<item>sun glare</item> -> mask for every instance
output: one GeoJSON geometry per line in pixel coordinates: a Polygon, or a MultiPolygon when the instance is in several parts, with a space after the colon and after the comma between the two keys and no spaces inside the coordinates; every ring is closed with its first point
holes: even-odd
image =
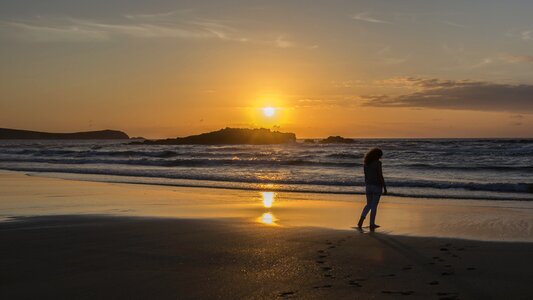
{"type": "Polygon", "coordinates": [[[275,197],[275,193],[273,192],[261,192],[263,199],[263,206],[266,208],[270,208],[274,205],[273,204],[275,197]]]}
{"type": "Polygon", "coordinates": [[[267,117],[272,117],[274,116],[276,111],[275,108],[271,107],[264,107],[263,110],[263,114],[267,117]]]}

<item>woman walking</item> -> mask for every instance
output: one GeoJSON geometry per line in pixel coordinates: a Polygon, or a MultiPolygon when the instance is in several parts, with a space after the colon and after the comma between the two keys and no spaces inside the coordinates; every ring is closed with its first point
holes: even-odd
{"type": "Polygon", "coordinates": [[[367,201],[366,205],[363,209],[360,219],[358,223],[358,228],[361,229],[364,221],[369,211],[370,211],[370,231],[381,226],[375,224],[375,220],[379,201],[383,190],[383,195],[387,195],[387,190],[382,172],[382,165],[380,159],[383,154],[382,150],[378,148],[373,148],[367,152],[364,158],[364,170],[366,190],[366,197],[367,201]]]}

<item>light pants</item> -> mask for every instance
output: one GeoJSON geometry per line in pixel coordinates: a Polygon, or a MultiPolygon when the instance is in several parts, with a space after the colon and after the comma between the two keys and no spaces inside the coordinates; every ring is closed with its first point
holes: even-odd
{"type": "Polygon", "coordinates": [[[377,207],[382,193],[382,188],[381,186],[373,185],[366,185],[366,193],[367,203],[365,207],[364,207],[361,215],[361,219],[365,219],[369,211],[371,212],[370,215],[370,226],[376,225],[375,224],[375,220],[377,211],[377,207]]]}

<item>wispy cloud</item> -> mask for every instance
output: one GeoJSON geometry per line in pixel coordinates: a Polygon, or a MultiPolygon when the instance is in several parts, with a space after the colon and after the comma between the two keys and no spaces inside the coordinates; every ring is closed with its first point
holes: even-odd
{"type": "Polygon", "coordinates": [[[510,55],[506,57],[508,62],[515,63],[533,63],[533,55],[510,55]]]}
{"type": "Polygon", "coordinates": [[[253,32],[240,28],[222,21],[199,17],[193,14],[191,9],[151,14],[126,14],[112,22],[95,19],[85,19],[66,17],[56,18],[36,17],[28,19],[0,21],[4,28],[0,34],[7,32],[10,36],[20,39],[37,42],[99,42],[121,37],[138,38],[171,38],[195,40],[206,39],[268,45],[280,48],[293,48],[298,46],[295,42],[289,39],[282,33],[272,36],[263,33],[253,32]]]}
{"type": "Polygon", "coordinates": [[[283,36],[279,36],[275,41],[275,46],[281,48],[291,48],[295,46],[295,44],[291,41],[287,40],[286,37],[283,36]]]}
{"type": "Polygon", "coordinates": [[[521,32],[520,33],[520,38],[521,36],[522,40],[524,40],[528,41],[533,40],[533,30],[525,30],[521,32]]]}
{"type": "Polygon", "coordinates": [[[110,36],[105,32],[101,30],[84,26],[80,26],[73,23],[70,24],[58,25],[51,24],[47,25],[35,23],[16,22],[7,21],[9,22],[0,22],[5,26],[4,29],[9,28],[12,30],[12,34],[16,35],[16,37],[31,41],[42,42],[49,42],[62,41],[73,42],[96,41],[102,41],[109,40],[110,36]]]}
{"type": "Polygon", "coordinates": [[[390,22],[375,18],[376,17],[371,17],[368,12],[361,12],[363,13],[359,13],[352,16],[352,20],[353,19],[360,21],[371,23],[390,24],[392,23],[390,22]]]}
{"type": "Polygon", "coordinates": [[[406,107],[425,108],[446,109],[492,111],[529,112],[533,112],[533,85],[523,84],[517,85],[465,80],[459,81],[408,77],[403,79],[399,78],[394,81],[395,84],[405,83],[407,85],[416,87],[420,89],[412,93],[398,96],[380,95],[364,96],[365,101],[363,105],[367,106],[386,107],[406,107]]]}
{"type": "Polygon", "coordinates": [[[509,30],[504,34],[508,37],[519,39],[525,41],[533,41],[533,29],[529,28],[514,28],[509,30]]]}
{"type": "Polygon", "coordinates": [[[201,39],[243,40],[234,31],[230,32],[225,27],[214,24],[205,24],[190,22],[183,22],[171,24],[139,22],[131,22],[113,23],[102,21],[71,18],[51,19],[38,18],[30,20],[1,22],[14,30],[18,37],[31,41],[46,42],[58,41],[77,42],[103,41],[122,36],[138,38],[166,38],[201,39]]]}

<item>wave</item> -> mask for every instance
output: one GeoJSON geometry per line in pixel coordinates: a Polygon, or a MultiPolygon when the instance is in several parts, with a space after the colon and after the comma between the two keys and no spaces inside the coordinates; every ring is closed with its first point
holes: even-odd
{"type": "Polygon", "coordinates": [[[417,163],[413,164],[408,164],[402,165],[409,168],[422,169],[430,169],[434,170],[436,169],[447,170],[470,171],[533,171],[533,166],[523,166],[517,165],[507,166],[503,165],[499,166],[479,165],[469,165],[465,164],[461,165],[452,165],[432,164],[417,163]]]}
{"type": "Polygon", "coordinates": [[[349,168],[362,166],[362,164],[357,162],[338,162],[312,161],[301,159],[277,160],[279,159],[241,159],[237,158],[233,159],[197,159],[193,158],[189,159],[149,159],[145,158],[137,159],[122,159],[118,160],[108,159],[103,159],[69,158],[65,159],[61,158],[31,158],[0,158],[0,162],[6,162],[11,163],[15,162],[30,163],[43,163],[73,165],[99,164],[120,165],[155,166],[166,167],[208,167],[231,166],[257,166],[264,167],[287,166],[333,167],[338,167],[349,168]]]}
{"type": "MultiPolygon", "coordinates": [[[[3,169],[15,171],[36,172],[65,173],[138,177],[191,180],[227,182],[257,184],[274,184],[309,185],[331,187],[359,187],[364,186],[364,182],[359,180],[328,180],[311,178],[301,179],[288,178],[284,179],[275,179],[261,178],[260,176],[250,175],[248,177],[235,175],[229,178],[224,172],[214,173],[196,173],[192,172],[184,173],[179,173],[157,172],[157,170],[108,169],[96,168],[77,169],[71,168],[67,169],[59,167],[24,167],[22,166],[10,167],[3,167],[3,169]]],[[[413,180],[409,181],[401,180],[388,180],[386,184],[390,187],[407,188],[427,188],[441,190],[458,190],[492,192],[510,193],[533,194],[533,183],[509,183],[493,182],[489,183],[469,182],[433,181],[429,180],[413,180]]]]}

